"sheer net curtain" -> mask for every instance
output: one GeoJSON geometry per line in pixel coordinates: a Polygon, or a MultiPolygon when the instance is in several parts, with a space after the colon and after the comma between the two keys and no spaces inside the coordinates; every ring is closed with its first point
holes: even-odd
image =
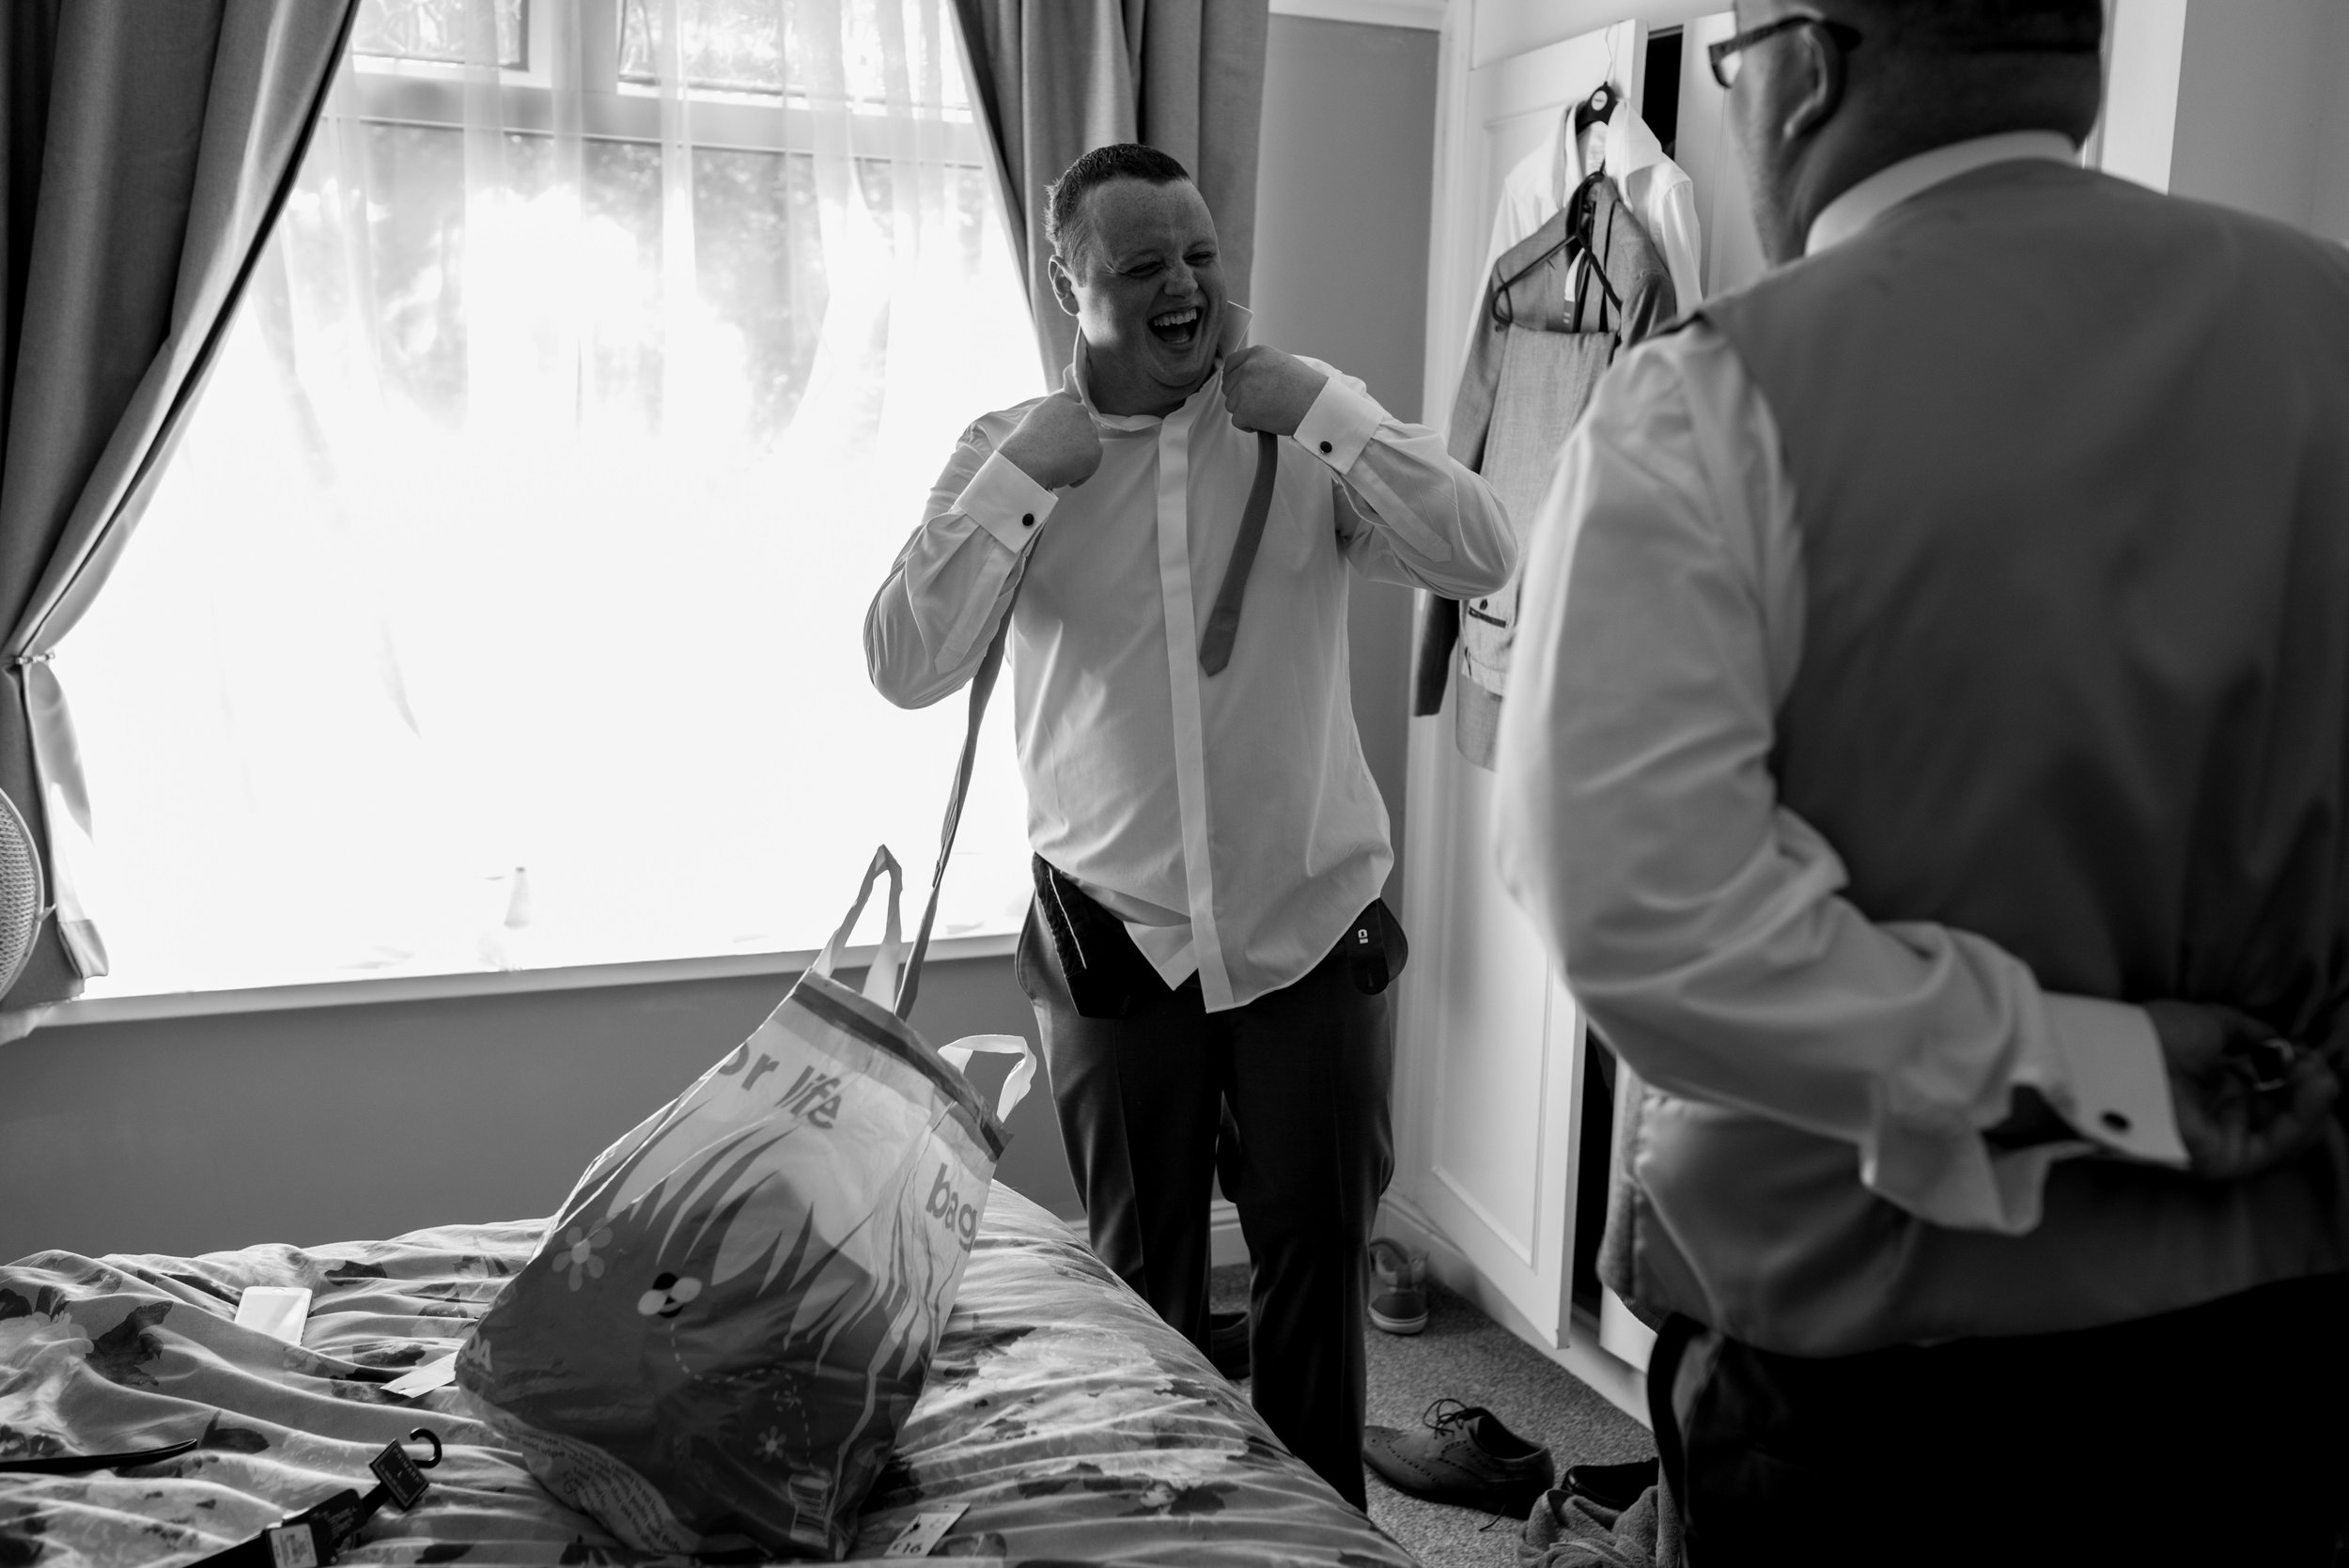
{"type": "MultiPolygon", "coordinates": [[[[154,506],[110,588],[57,656],[85,733],[102,911],[117,964],[99,995],[817,947],[876,842],[926,865],[961,722],[959,703],[906,715],[873,695],[862,667],[861,618],[963,424],[1043,389],[999,198],[943,0],[369,0],[296,193],[154,506]]],[[[1014,930],[1026,904],[1025,831],[1004,722],[983,756],[940,933],[1014,930]]]]}

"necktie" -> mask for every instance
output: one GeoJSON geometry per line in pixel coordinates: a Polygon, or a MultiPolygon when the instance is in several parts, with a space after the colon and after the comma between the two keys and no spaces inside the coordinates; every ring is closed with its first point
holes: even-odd
{"type": "Polygon", "coordinates": [[[1258,432],[1258,465],[1232,555],[1201,641],[1200,659],[1203,671],[1212,678],[1228,664],[1238,624],[1246,584],[1266,525],[1278,468],[1278,437],[1269,432],[1258,432]]]}

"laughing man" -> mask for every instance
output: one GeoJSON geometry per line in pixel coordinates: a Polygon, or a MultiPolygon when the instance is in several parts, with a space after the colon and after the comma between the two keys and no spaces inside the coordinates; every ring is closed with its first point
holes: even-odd
{"type": "Polygon", "coordinates": [[[1019,950],[1018,976],[1035,1007],[1063,1135],[1097,1252],[1172,1325],[1206,1347],[1209,1192],[1224,1108],[1237,1134],[1222,1168],[1252,1256],[1252,1400],[1279,1436],[1358,1508],[1362,1506],[1364,1249],[1391,1168],[1389,972],[1401,964],[1400,935],[1377,896],[1392,864],[1387,812],[1363,760],[1348,699],[1348,571],[1458,598],[1497,591],[1512,575],[1516,544],[1496,498],[1427,428],[1393,419],[1352,378],[1269,347],[1236,348],[1244,313],[1227,303],[1212,216],[1182,165],[1150,147],[1122,144],[1088,151],[1050,192],[1050,277],[1080,337],[1061,390],[972,425],[868,613],[864,634],[871,679],[896,705],[927,706],[970,681],[1005,616],[1037,893],[1019,950]],[[1352,950],[1384,945],[1387,963],[1357,962],[1352,950]],[[1241,541],[1252,516],[1261,525],[1252,559],[1241,541]]]}

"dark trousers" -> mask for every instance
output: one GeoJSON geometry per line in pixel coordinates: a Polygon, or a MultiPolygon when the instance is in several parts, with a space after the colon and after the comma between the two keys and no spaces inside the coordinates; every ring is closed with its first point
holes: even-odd
{"type": "Polygon", "coordinates": [[[1278,1437],[1356,1508],[1366,1506],[1361,1451],[1365,1407],[1365,1247],[1393,1163],[1388,1096],[1392,1048],[1388,996],[1359,992],[1341,954],[1292,985],[1235,1010],[1207,1015],[1196,978],[1123,1019],[1078,1016],[1050,942],[1032,909],[1018,953],[1019,980],[1035,1007],[1059,1123],[1096,1252],[1164,1318],[1204,1350],[1208,1346],[1209,1206],[1221,1132],[1227,1141],[1221,1166],[1252,1257],[1252,1402],[1278,1437]]]}
{"type": "Polygon", "coordinates": [[[2108,1327],[1812,1359],[1765,1353],[1674,1318],[1660,1337],[1650,1377],[1653,1407],[1669,1381],[1677,1446],[1658,1407],[1658,1442],[1681,1503],[1690,1568],[1765,1564],[2258,1564],[2262,1568],[2329,1568],[2349,1510],[2349,1280],[2329,1276],[2275,1284],[2180,1312],[2108,1327]]]}

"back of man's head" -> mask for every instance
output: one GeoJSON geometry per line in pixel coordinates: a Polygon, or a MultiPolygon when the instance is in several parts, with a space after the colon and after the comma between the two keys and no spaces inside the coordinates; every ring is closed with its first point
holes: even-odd
{"type": "Polygon", "coordinates": [[[1157,185],[1190,181],[1190,176],[1183,164],[1168,154],[1142,144],[1121,143],[1097,147],[1080,156],[1047,191],[1046,236],[1062,265],[1075,272],[1081,253],[1092,238],[1086,201],[1091,192],[1116,179],[1138,179],[1157,185]]]}
{"type": "Polygon", "coordinates": [[[2047,130],[2082,143],[2095,123],[2102,88],[2103,0],[1811,0],[1807,10],[1741,4],[1737,20],[1754,29],[1804,15],[1829,25],[1766,31],[1754,47],[1771,52],[1739,76],[1730,101],[1765,254],[1776,262],[1800,256],[1809,225],[1828,202],[1860,179],[1906,158],[1958,142],[2008,132],[2047,130]]]}
{"type": "Polygon", "coordinates": [[[2014,130],[2047,129],[2082,141],[2094,123],[2103,86],[2099,54],[2105,23],[2103,0],[1820,0],[1820,10],[1855,27],[1860,38],[1848,55],[1854,90],[1869,101],[1864,116],[1888,145],[1906,153],[1953,139],[2014,130]]]}
{"type": "Polygon", "coordinates": [[[1897,47],[1910,45],[1965,53],[2038,52],[2095,52],[2100,46],[2105,23],[2103,0],[1843,0],[1828,8],[1846,15],[1863,33],[1897,47]]]}

